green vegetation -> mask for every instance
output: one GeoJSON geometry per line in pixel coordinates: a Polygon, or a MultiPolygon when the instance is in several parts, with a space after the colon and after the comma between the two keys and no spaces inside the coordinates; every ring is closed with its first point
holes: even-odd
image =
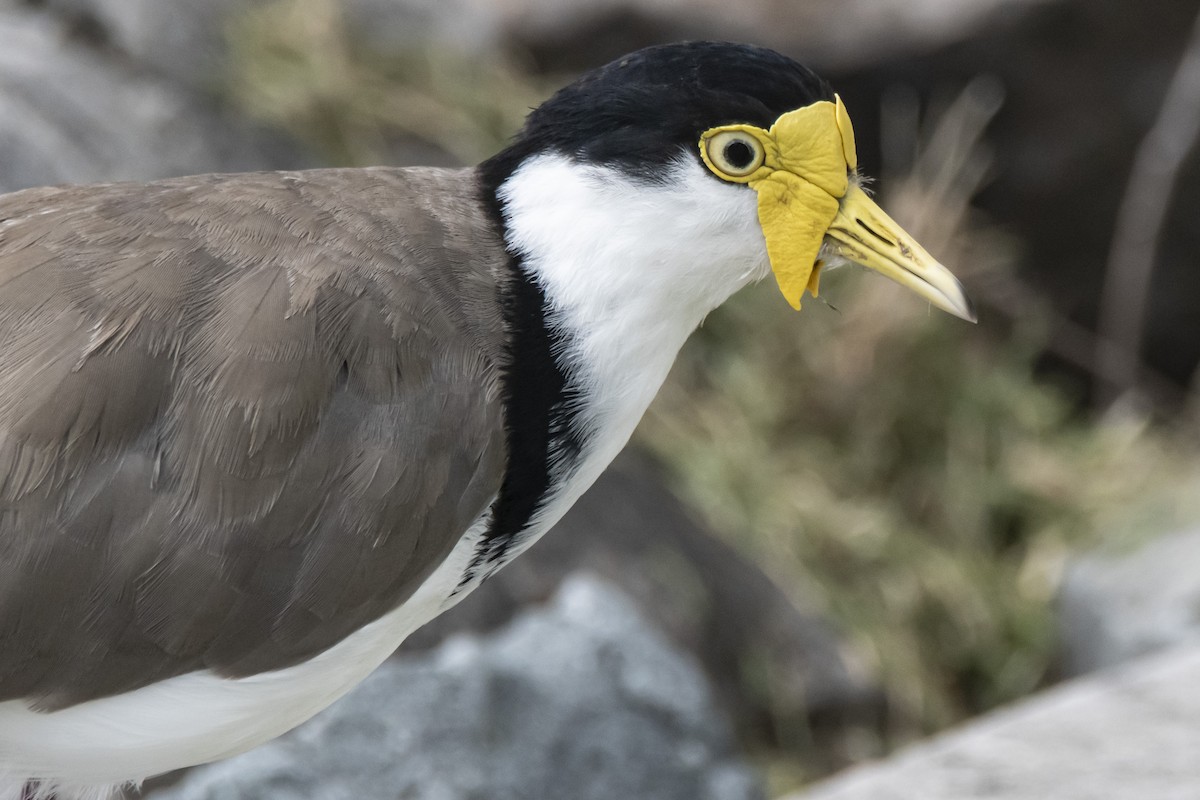
{"type": "Polygon", "coordinates": [[[382,52],[349,28],[340,4],[334,0],[280,0],[252,8],[236,17],[227,34],[229,53],[223,93],[239,111],[255,121],[287,130],[329,165],[365,165],[383,162],[396,142],[424,145],[444,160],[470,164],[494,152],[521,124],[526,113],[549,93],[549,89],[507,64],[475,60],[428,45],[399,52],[382,52]]]}
{"type": "MultiPolygon", "coordinates": [[[[682,497],[806,606],[823,609],[845,629],[858,656],[886,688],[890,712],[884,725],[852,732],[837,747],[847,758],[869,755],[1024,695],[1054,678],[1054,597],[1069,553],[1102,545],[1119,547],[1200,518],[1200,444],[1177,431],[1130,415],[1091,420],[1065,392],[1035,378],[1033,364],[1046,342],[1048,310],[1032,306],[1011,320],[985,305],[978,328],[927,309],[905,292],[877,277],[844,271],[826,276],[820,300],[808,299],[798,316],[770,285],[750,289],[713,315],[689,344],[638,434],[638,443],[658,457],[682,497]]],[[[251,11],[232,32],[230,100],[259,120],[286,128],[332,163],[378,162],[393,142],[419,140],[465,162],[495,151],[550,85],[514,69],[434,52],[382,54],[349,35],[329,0],[287,0],[251,11]]],[[[938,126],[918,136],[924,154],[901,175],[885,181],[884,205],[938,256],[965,274],[968,286],[1008,282],[1019,249],[970,213],[968,202],[987,166],[981,135],[990,111],[953,103],[938,126]]],[[[803,721],[781,717],[766,737],[777,756],[809,738],[803,721]]],[[[746,666],[751,689],[769,693],[771,679],[746,666]]]]}

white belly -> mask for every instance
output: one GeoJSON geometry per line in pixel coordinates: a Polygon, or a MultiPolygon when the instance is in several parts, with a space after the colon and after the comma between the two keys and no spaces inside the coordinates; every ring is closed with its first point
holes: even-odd
{"type": "Polygon", "coordinates": [[[26,779],[36,777],[52,783],[61,799],[106,796],[110,787],[176,769],[225,758],[246,751],[301,724],[350,690],[389,656],[407,635],[458,601],[472,586],[451,597],[473,554],[475,542],[486,528],[486,517],[477,521],[445,560],[404,605],[358,631],[310,661],[289,668],[238,679],[223,678],[207,671],[187,673],[127,693],[85,702],[51,713],[34,712],[22,701],[0,702],[0,800],[16,800],[26,779]]]}

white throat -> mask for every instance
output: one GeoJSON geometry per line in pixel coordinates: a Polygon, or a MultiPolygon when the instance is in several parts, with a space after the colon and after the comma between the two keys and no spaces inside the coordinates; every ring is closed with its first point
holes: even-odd
{"type": "Polygon", "coordinates": [[[742,286],[770,274],[765,242],[757,217],[757,200],[752,189],[718,181],[697,160],[685,159],[663,166],[658,182],[637,182],[615,168],[581,164],[559,155],[538,156],[521,166],[503,185],[499,194],[505,206],[509,245],[521,253],[525,267],[542,286],[551,310],[548,322],[567,332],[571,345],[565,357],[572,375],[584,391],[584,418],[596,436],[574,476],[545,509],[541,522],[550,524],[592,482],[623,447],[664,380],[683,342],[708,314],[742,286]]]}

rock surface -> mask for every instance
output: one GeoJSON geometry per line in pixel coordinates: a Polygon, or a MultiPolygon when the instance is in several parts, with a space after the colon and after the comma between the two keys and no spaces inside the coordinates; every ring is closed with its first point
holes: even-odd
{"type": "Polygon", "coordinates": [[[1080,557],[1067,569],[1059,599],[1063,671],[1069,675],[1076,675],[1107,667],[1169,646],[1200,642],[1200,570],[1200,528],[1159,538],[1133,552],[1116,555],[1092,554],[1080,557]]]}
{"type": "MultiPolygon", "coordinates": [[[[665,41],[702,38],[751,41],[781,49],[822,70],[864,68],[898,54],[922,52],[966,39],[1005,19],[1016,17],[1050,0],[808,0],[802,3],[785,0],[745,0],[735,3],[724,0],[503,0],[500,24],[507,37],[532,53],[543,67],[553,69],[576,69],[607,61],[635,48],[665,41]]],[[[489,6],[494,0],[473,0],[474,5],[489,6]]]]}
{"type": "Polygon", "coordinates": [[[210,86],[221,69],[225,53],[223,43],[224,27],[236,10],[260,4],[260,0],[100,0],[44,0],[47,9],[71,24],[89,31],[129,59],[182,85],[193,86],[210,86]]]}
{"type": "Polygon", "coordinates": [[[628,454],[618,460],[543,539],[452,610],[419,630],[401,647],[400,654],[434,646],[454,632],[490,630],[502,625],[527,604],[545,601],[568,573],[582,569],[594,572],[621,589],[649,622],[700,661],[724,708],[752,739],[761,740],[773,731],[803,727],[812,737],[837,740],[847,727],[872,724],[885,712],[882,692],[869,668],[825,618],[800,608],[758,568],[698,524],[648,466],[628,454]]]}
{"type": "Polygon", "coordinates": [[[643,622],[623,595],[593,577],[578,575],[568,580],[549,606],[527,612],[502,631],[487,638],[457,637],[428,654],[390,661],[342,701],[292,733],[237,758],[193,770],[179,784],[150,793],[153,800],[232,800],[270,797],[274,800],[401,798],[408,800],[612,800],[752,800],[762,796],[752,773],[733,756],[731,736],[696,665],[672,649],[643,622]]]}
{"type": "Polygon", "coordinates": [[[40,185],[120,180],[142,180],[200,172],[245,170],[272,166],[272,159],[247,128],[222,118],[203,98],[144,71],[108,51],[80,40],[61,17],[0,2],[0,192],[40,185]]]}
{"type": "MultiPolygon", "coordinates": [[[[957,42],[993,23],[999,17],[1011,17],[1052,0],[810,0],[802,5],[785,0],[744,0],[735,4],[720,0],[336,0],[348,20],[378,46],[390,48],[437,44],[472,53],[514,51],[531,56],[546,70],[573,70],[592,66],[651,43],[692,38],[718,38],[754,41],[792,51],[825,68],[869,65],[884,57],[957,42]]],[[[257,0],[44,0],[51,8],[101,30],[112,43],[135,60],[186,84],[207,78],[222,59],[224,29],[232,13],[264,3],[257,0]]]]}
{"type": "Polygon", "coordinates": [[[1134,798],[1141,800],[1190,800],[1200,795],[1200,682],[1200,646],[1190,645],[1063,685],[908,750],[887,761],[854,770],[785,800],[996,800],[1134,798]]]}

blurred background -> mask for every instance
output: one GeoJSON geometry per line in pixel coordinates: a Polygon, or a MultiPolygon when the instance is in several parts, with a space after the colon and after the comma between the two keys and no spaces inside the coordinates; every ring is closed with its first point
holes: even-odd
{"type": "Polygon", "coordinates": [[[747,765],[748,788],[711,789],[712,797],[780,796],[1070,678],[1194,639],[1200,620],[1200,230],[1192,210],[1200,200],[1200,32],[1196,0],[451,0],[0,0],[0,190],[54,183],[156,178],[197,172],[376,164],[470,165],[503,147],[528,110],[581,71],[648,44],[701,37],[768,44],[814,67],[835,85],[854,119],[861,165],[889,212],[962,279],[980,310],[978,327],[933,312],[888,282],[847,270],[831,273],[797,316],[769,284],[748,289],[712,316],[690,342],[627,453],[557,530],[461,606],[407,643],[396,660],[447,659],[444,641],[491,635],[556,594],[565,576],[585,570],[613,596],[701,675],[718,725],[713,752],[747,765]]]}

